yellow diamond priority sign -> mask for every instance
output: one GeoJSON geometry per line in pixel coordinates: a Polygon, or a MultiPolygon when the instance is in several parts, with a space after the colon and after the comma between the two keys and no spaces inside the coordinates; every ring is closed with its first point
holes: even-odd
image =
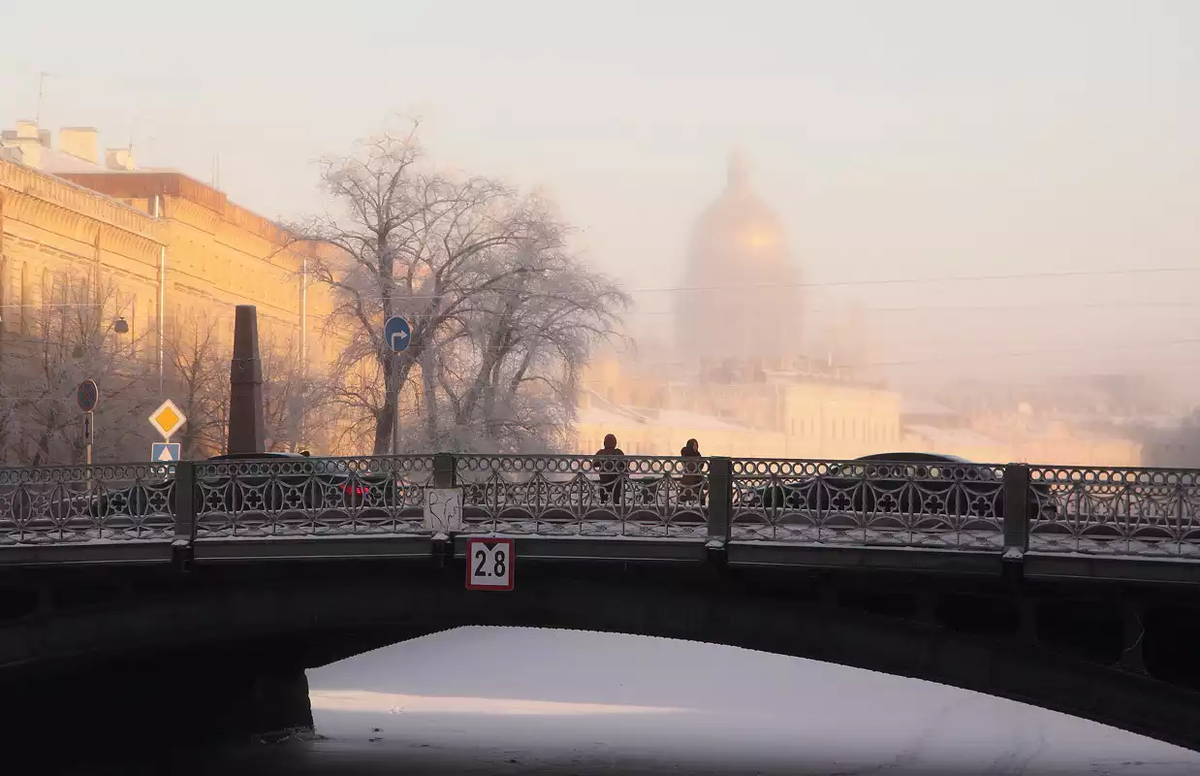
{"type": "Polygon", "coordinates": [[[186,417],[172,401],[167,398],[149,417],[149,421],[166,441],[186,423],[186,417]]]}

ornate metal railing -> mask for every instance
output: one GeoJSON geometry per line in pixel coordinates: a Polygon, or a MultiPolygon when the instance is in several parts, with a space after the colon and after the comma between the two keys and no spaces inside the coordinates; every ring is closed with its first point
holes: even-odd
{"type": "Polygon", "coordinates": [[[677,537],[704,538],[707,534],[708,464],[705,458],[574,456],[554,457],[457,455],[456,460],[457,483],[463,488],[464,522],[469,533],[491,533],[598,536],[677,537]]]}
{"type": "Polygon", "coordinates": [[[1085,553],[1095,555],[1200,558],[1200,471],[913,462],[824,461],[624,456],[435,455],[345,458],[286,458],[0,470],[0,551],[4,546],[123,542],[200,542],[244,538],[400,535],[431,536],[423,511],[427,487],[461,489],[464,533],[555,536],[656,538],[704,542],[904,547],[983,552],[1085,553]]]}
{"type": "Polygon", "coordinates": [[[1004,467],[970,464],[831,461],[824,462],[734,459],[731,540],[927,547],[963,549],[989,549],[1002,547],[1004,511],[1004,467]]]}
{"type": "Polygon", "coordinates": [[[195,537],[199,540],[222,537],[270,537],[422,533],[423,516],[423,490],[433,475],[433,455],[372,458],[290,458],[271,460],[210,461],[195,464],[194,502],[195,537]]]}
{"type": "Polygon", "coordinates": [[[1200,557],[1200,470],[1134,469],[1033,466],[1029,470],[1032,489],[1038,499],[1039,509],[1032,513],[1029,528],[1029,547],[1031,551],[1115,555],[1200,557]]]}
{"type": "Polygon", "coordinates": [[[20,544],[50,544],[115,541],[170,541],[175,536],[173,466],[158,464],[125,464],[119,465],[48,467],[30,469],[0,468],[0,546],[20,544]]]}

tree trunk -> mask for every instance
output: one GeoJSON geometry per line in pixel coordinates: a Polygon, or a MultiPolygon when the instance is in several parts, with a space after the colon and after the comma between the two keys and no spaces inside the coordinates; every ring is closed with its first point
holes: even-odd
{"type": "Polygon", "coordinates": [[[434,449],[438,443],[438,409],[436,393],[435,369],[432,356],[433,348],[425,348],[422,354],[422,381],[427,443],[434,449]]]}
{"type": "Polygon", "coordinates": [[[383,407],[375,413],[376,427],[372,454],[377,456],[390,454],[392,437],[398,406],[398,393],[404,384],[411,369],[411,360],[402,358],[396,354],[391,354],[383,359],[385,394],[383,407]],[[396,360],[400,358],[398,369],[396,360]]]}

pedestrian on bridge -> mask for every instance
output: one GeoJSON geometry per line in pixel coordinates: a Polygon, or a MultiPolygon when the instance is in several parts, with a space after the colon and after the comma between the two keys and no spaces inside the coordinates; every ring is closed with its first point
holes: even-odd
{"type": "MultiPolygon", "coordinates": [[[[684,475],[680,481],[681,488],[680,499],[682,503],[693,503],[698,501],[702,507],[704,503],[704,477],[700,472],[702,464],[698,461],[685,461],[684,466],[684,475]]],[[[685,446],[681,449],[680,456],[684,458],[698,458],[702,457],[697,440],[693,438],[687,440],[685,446]]]]}
{"type": "MultiPolygon", "coordinates": [[[[595,468],[601,472],[599,476],[601,505],[611,502],[615,505],[619,505],[620,501],[622,476],[627,470],[627,463],[623,460],[602,460],[595,461],[595,468]]],[[[617,438],[612,433],[605,435],[603,448],[594,454],[599,457],[623,459],[625,454],[617,445],[617,438]]]]}

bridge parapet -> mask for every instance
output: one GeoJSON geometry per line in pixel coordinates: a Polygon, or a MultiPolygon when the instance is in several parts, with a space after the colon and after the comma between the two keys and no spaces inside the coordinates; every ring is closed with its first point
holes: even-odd
{"type": "Polygon", "coordinates": [[[334,537],[430,537],[424,518],[425,491],[431,487],[462,489],[464,534],[664,540],[725,545],[898,548],[1020,556],[1025,554],[1200,559],[1200,471],[918,461],[835,461],[708,458],[435,454],[408,456],[240,460],[13,469],[0,467],[0,564],[6,547],[81,545],[95,546],[334,537]]]}
{"type": "Polygon", "coordinates": [[[1141,468],[1036,466],[1029,466],[1030,490],[1037,500],[1037,509],[1031,512],[1028,528],[1030,550],[1048,553],[1081,553],[1098,555],[1191,558],[1200,557],[1200,471],[1141,468]]]}

